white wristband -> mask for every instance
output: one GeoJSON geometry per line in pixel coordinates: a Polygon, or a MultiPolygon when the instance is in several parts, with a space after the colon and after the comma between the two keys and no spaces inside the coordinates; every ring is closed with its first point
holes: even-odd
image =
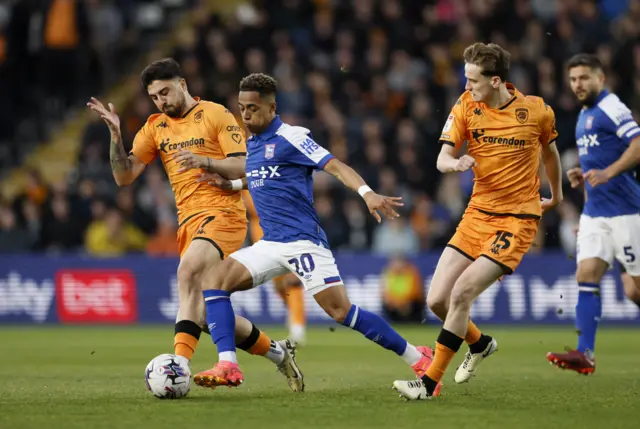
{"type": "Polygon", "coordinates": [[[243,183],[242,179],[234,179],[236,180],[231,180],[231,189],[235,191],[238,191],[243,189],[243,183]]]}
{"type": "Polygon", "coordinates": [[[361,197],[364,197],[365,194],[369,192],[372,192],[372,189],[367,185],[361,185],[363,186],[359,187],[358,192],[361,197]]]}

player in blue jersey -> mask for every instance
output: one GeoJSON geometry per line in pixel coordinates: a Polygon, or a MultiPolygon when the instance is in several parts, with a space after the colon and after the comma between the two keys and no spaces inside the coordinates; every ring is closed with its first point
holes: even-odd
{"type": "Polygon", "coordinates": [[[324,170],[361,195],[371,214],[380,222],[380,213],[389,219],[399,217],[393,208],[402,205],[399,198],[383,196],[373,192],[353,169],[336,159],[325,149],[315,142],[308,129],[283,123],[276,113],[276,81],[266,74],[251,74],[240,82],[239,105],[243,121],[252,136],[247,142],[246,178],[229,181],[219,178],[212,182],[224,189],[249,189],[264,233],[263,238],[253,245],[231,254],[203,283],[208,325],[219,354],[219,360],[213,368],[195,375],[194,382],[204,387],[227,386],[238,386],[244,379],[237,362],[234,334],[235,319],[230,297],[232,292],[250,289],[286,272],[293,272],[313,295],[318,304],[337,322],[356,330],[372,341],[402,357],[419,377],[425,373],[432,360],[433,352],[429,347],[411,345],[380,317],[351,303],[349,299],[313,203],[312,177],[314,170],[324,170]]]}
{"type": "Polygon", "coordinates": [[[640,185],[636,179],[633,169],[640,161],[640,129],[626,105],[614,94],[604,89],[605,78],[602,65],[596,56],[585,54],[577,54],[569,60],[568,67],[571,89],[583,106],[576,125],[576,138],[581,166],[567,172],[573,188],[585,184],[585,202],[579,225],[577,244],[577,269],[576,276],[579,288],[578,302],[576,308],[576,324],[579,337],[577,349],[562,353],[548,353],[547,360],[561,368],[570,369],[582,374],[589,374],[595,372],[595,337],[602,310],[600,291],[600,283],[603,276],[616,260],[623,266],[626,272],[625,290],[631,299],[636,299],[640,290],[640,185]]]}

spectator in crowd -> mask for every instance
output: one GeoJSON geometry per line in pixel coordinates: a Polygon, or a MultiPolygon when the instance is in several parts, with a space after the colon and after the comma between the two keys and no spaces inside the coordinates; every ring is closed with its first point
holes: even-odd
{"type": "Polygon", "coordinates": [[[417,267],[400,254],[394,254],[381,275],[381,282],[383,310],[388,319],[395,322],[409,322],[420,323],[424,320],[425,298],[423,280],[417,267]]]}
{"type": "Polygon", "coordinates": [[[100,257],[113,257],[144,251],[147,240],[143,232],[131,223],[127,221],[122,212],[116,208],[110,208],[104,215],[103,219],[92,222],[87,229],[85,241],[85,246],[88,253],[93,256],[100,257]]]}

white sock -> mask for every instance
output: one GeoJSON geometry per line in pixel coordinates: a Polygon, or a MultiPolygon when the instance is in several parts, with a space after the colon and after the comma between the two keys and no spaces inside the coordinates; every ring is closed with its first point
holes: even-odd
{"type": "Polygon", "coordinates": [[[220,352],[219,355],[219,361],[228,361],[237,364],[237,361],[236,352],[232,351],[227,351],[225,352],[220,352]]]}
{"type": "Polygon", "coordinates": [[[415,346],[407,342],[407,346],[404,352],[401,356],[405,361],[408,365],[412,366],[418,363],[422,357],[422,354],[417,350],[415,346]]]}
{"type": "Polygon", "coordinates": [[[291,339],[297,342],[299,341],[303,341],[305,337],[305,325],[294,324],[290,324],[290,339],[291,339]]]}
{"type": "Polygon", "coordinates": [[[280,344],[272,340],[269,351],[264,355],[269,360],[277,365],[281,364],[285,357],[285,353],[284,349],[280,345],[280,344]]]}

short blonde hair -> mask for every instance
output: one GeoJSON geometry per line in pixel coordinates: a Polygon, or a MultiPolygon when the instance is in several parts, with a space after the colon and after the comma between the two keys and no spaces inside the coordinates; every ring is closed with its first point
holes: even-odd
{"type": "Polygon", "coordinates": [[[482,70],[481,74],[488,77],[497,76],[502,80],[506,82],[510,64],[510,53],[498,45],[493,43],[486,44],[479,42],[467,47],[462,54],[465,62],[479,66],[482,70]]]}

